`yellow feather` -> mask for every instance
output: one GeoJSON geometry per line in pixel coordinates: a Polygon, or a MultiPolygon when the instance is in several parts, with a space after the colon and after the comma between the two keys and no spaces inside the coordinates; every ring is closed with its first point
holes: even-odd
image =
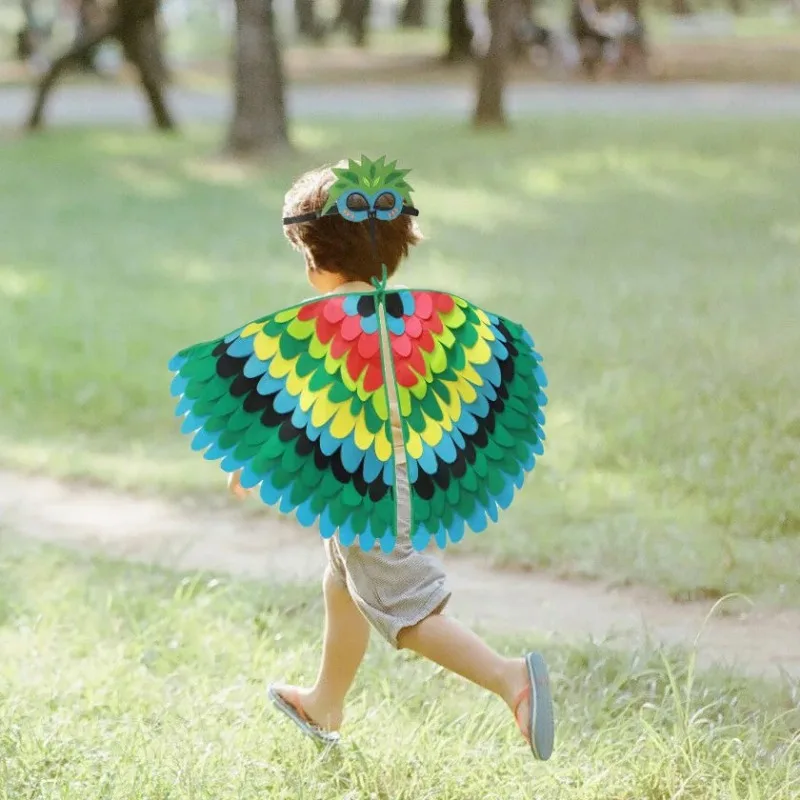
{"type": "Polygon", "coordinates": [[[375,435],[370,432],[366,425],[365,416],[361,414],[355,419],[355,431],[354,436],[356,445],[360,450],[365,451],[371,447],[374,439],[375,435]]]}
{"type": "Polygon", "coordinates": [[[372,393],[371,401],[374,409],[377,415],[381,420],[385,421],[389,419],[388,398],[388,393],[383,386],[373,393],[372,393]]]}
{"type": "Polygon", "coordinates": [[[256,335],[253,342],[254,352],[259,359],[263,361],[267,361],[272,358],[278,349],[278,337],[272,337],[267,335],[260,330],[256,335]]]}
{"type": "Polygon", "coordinates": [[[408,428],[408,432],[406,444],[406,450],[409,457],[417,459],[421,457],[423,450],[421,437],[417,432],[410,428],[408,428]]]}
{"type": "Polygon", "coordinates": [[[343,440],[352,432],[355,423],[355,419],[349,409],[349,403],[344,402],[340,405],[334,416],[330,426],[330,432],[336,439],[343,440]]]}
{"type": "Polygon", "coordinates": [[[260,323],[252,322],[245,326],[240,334],[241,338],[246,338],[254,335],[263,330],[265,323],[260,323]]]}
{"type": "Polygon", "coordinates": [[[474,346],[465,350],[468,365],[475,364],[481,365],[488,363],[492,356],[490,347],[486,340],[479,337],[474,346]]]}
{"type": "Polygon", "coordinates": [[[269,374],[276,378],[283,378],[293,373],[297,357],[287,360],[278,352],[276,352],[271,361],[269,367],[269,374]]]}
{"type": "Polygon", "coordinates": [[[293,338],[301,341],[307,339],[314,333],[316,321],[314,320],[306,320],[304,321],[296,318],[291,321],[287,327],[287,333],[293,338]]]}
{"type": "Polygon", "coordinates": [[[294,369],[288,373],[286,380],[286,387],[289,393],[296,397],[301,396],[306,389],[313,373],[301,378],[294,369]]]}
{"type": "Polygon", "coordinates": [[[376,455],[381,462],[386,462],[391,458],[393,451],[393,447],[386,434],[385,428],[382,427],[375,436],[374,446],[376,455]]]}
{"type": "Polygon", "coordinates": [[[411,396],[408,387],[398,385],[397,390],[398,399],[400,414],[403,417],[407,417],[411,412],[411,396]]]}
{"type": "Polygon", "coordinates": [[[442,428],[440,424],[425,415],[426,425],[421,435],[422,440],[430,446],[434,447],[442,440],[442,428]]]}
{"type": "Polygon", "coordinates": [[[285,323],[289,322],[294,319],[295,319],[300,309],[298,306],[294,308],[288,309],[282,311],[275,314],[274,318],[276,322],[281,323],[285,323]]]}
{"type": "Polygon", "coordinates": [[[327,396],[319,395],[311,411],[311,421],[314,426],[319,428],[326,424],[334,415],[338,409],[338,404],[330,402],[327,396]]]}

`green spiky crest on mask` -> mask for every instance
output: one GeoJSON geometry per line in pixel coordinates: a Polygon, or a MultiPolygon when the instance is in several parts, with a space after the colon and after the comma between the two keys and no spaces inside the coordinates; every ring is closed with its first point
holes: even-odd
{"type": "Polygon", "coordinates": [[[405,180],[405,176],[411,171],[407,169],[398,169],[395,161],[386,164],[384,155],[374,161],[362,155],[360,163],[348,158],[348,166],[341,168],[331,168],[337,179],[329,190],[328,200],[322,210],[322,214],[326,213],[338,200],[340,196],[346,192],[356,189],[364,191],[370,194],[376,194],[383,189],[392,189],[398,192],[405,203],[411,205],[411,194],[412,188],[405,180]]]}

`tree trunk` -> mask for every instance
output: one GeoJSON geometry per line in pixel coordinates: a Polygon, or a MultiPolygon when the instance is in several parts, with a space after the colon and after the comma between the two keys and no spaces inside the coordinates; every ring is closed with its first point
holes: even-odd
{"type": "Polygon", "coordinates": [[[363,48],[367,42],[367,31],[371,4],[371,0],[341,0],[338,14],[333,23],[331,30],[335,31],[344,26],[348,29],[355,45],[363,48]]]}
{"type": "Polygon", "coordinates": [[[315,0],[295,0],[295,11],[297,30],[300,37],[307,40],[318,42],[324,38],[324,29],[316,15],[316,11],[315,0]]]}
{"type": "Polygon", "coordinates": [[[289,148],[284,98],[284,85],[281,60],[273,12],[273,0],[236,0],[235,107],[227,138],[228,153],[244,157],[283,151],[289,148]]]}
{"type": "Polygon", "coordinates": [[[478,72],[478,83],[476,107],[473,120],[476,127],[501,127],[506,125],[503,100],[507,61],[512,33],[512,4],[506,0],[487,0],[487,12],[491,27],[491,37],[488,51],[481,60],[478,72]]]}
{"type": "Polygon", "coordinates": [[[107,38],[118,34],[121,24],[116,13],[109,21],[92,33],[87,32],[84,38],[76,42],[66,51],[62,55],[55,59],[39,83],[33,107],[26,123],[27,129],[32,131],[40,128],[42,124],[45,105],[49,95],[62,73],[72,66],[78,64],[85,55],[107,38]]]}
{"type": "Polygon", "coordinates": [[[119,35],[125,54],[138,71],[142,86],[149,103],[155,125],[162,130],[173,130],[175,125],[165,101],[163,90],[166,72],[161,46],[161,38],[154,9],[152,14],[134,17],[130,14],[124,21],[119,35]]]}
{"type": "Polygon", "coordinates": [[[465,0],[448,0],[448,50],[444,59],[451,62],[462,61],[472,57],[472,41],[473,33],[468,20],[465,0]]]}
{"type": "Polygon", "coordinates": [[[399,25],[404,28],[424,28],[425,24],[425,13],[424,0],[406,0],[398,19],[399,25]]]}
{"type": "MultiPolygon", "coordinates": [[[[78,12],[76,30],[74,39],[75,43],[86,37],[92,27],[95,27],[97,18],[100,11],[96,0],[81,0],[78,8],[78,12]]],[[[79,61],[77,65],[82,71],[91,72],[97,72],[95,61],[96,52],[96,48],[91,48],[79,61]]]]}
{"type": "Polygon", "coordinates": [[[733,14],[738,16],[744,13],[744,0],[729,0],[729,6],[730,10],[733,14]]]}
{"type": "Polygon", "coordinates": [[[687,16],[693,14],[693,9],[689,0],[671,0],[671,9],[674,16],[687,16]]]}

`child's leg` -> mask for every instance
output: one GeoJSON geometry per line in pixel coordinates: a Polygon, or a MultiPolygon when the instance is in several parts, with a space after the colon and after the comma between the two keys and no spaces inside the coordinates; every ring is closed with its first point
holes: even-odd
{"type": "MultiPolygon", "coordinates": [[[[529,683],[526,664],[523,658],[510,659],[501,656],[489,647],[480,637],[451,617],[435,613],[414,626],[403,629],[398,636],[398,647],[409,649],[501,697],[513,711],[518,695],[529,683]]],[[[522,724],[524,730],[528,729],[528,702],[524,701],[517,710],[518,719],[522,724]]]]}
{"type": "Polygon", "coordinates": [[[276,687],[285,700],[294,704],[298,702],[308,717],[325,730],[338,730],[342,722],[344,700],[366,651],[369,638],[369,625],[353,601],[346,587],[336,579],[328,566],[323,581],[326,614],[322,658],[317,678],[313,687],[306,689],[287,686],[276,687]]]}

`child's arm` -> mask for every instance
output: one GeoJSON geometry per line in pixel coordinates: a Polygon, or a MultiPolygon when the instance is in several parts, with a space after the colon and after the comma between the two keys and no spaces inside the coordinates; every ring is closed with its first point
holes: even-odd
{"type": "Polygon", "coordinates": [[[236,471],[238,472],[231,473],[228,478],[228,489],[233,495],[239,499],[243,499],[247,497],[250,491],[250,490],[242,488],[240,480],[241,476],[241,471],[236,471]]]}

